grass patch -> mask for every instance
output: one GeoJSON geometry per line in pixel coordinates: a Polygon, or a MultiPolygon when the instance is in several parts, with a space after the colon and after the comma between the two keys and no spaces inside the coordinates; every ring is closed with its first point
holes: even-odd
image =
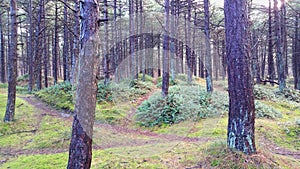
{"type": "Polygon", "coordinates": [[[271,169],[280,167],[279,166],[279,165],[275,160],[274,162],[274,157],[269,153],[265,153],[259,152],[256,154],[248,156],[240,152],[233,151],[227,148],[226,144],[222,142],[217,142],[219,143],[213,143],[207,148],[206,153],[205,151],[206,156],[205,160],[199,163],[199,167],[206,168],[234,168],[239,169],[260,168],[266,168],[271,169]]]}
{"type": "Polygon", "coordinates": [[[95,121],[101,123],[113,124],[112,125],[118,124],[126,117],[126,113],[130,110],[130,107],[127,105],[119,105],[121,104],[115,105],[114,103],[106,102],[101,102],[103,103],[99,103],[96,107],[95,121]]]}
{"type": "Polygon", "coordinates": [[[51,116],[45,116],[42,120],[39,129],[36,134],[32,139],[27,145],[25,148],[28,149],[34,149],[55,148],[68,148],[69,144],[69,140],[71,139],[71,126],[70,122],[61,120],[56,118],[54,118],[51,116]]]}
{"type": "Polygon", "coordinates": [[[1,166],[0,167],[2,169],[12,168],[35,169],[53,169],[51,168],[61,169],[66,168],[68,159],[68,154],[66,153],[60,153],[58,154],[50,154],[30,155],[22,155],[14,159],[9,160],[9,161],[1,166]]]}
{"type": "MultiPolygon", "coordinates": [[[[34,110],[33,112],[33,107],[27,104],[28,103],[23,100],[18,98],[16,100],[15,121],[11,122],[3,122],[3,120],[0,121],[0,147],[5,148],[3,147],[12,146],[18,146],[22,140],[22,137],[26,137],[27,135],[31,135],[31,131],[37,130],[36,129],[37,121],[33,118],[35,115],[34,110]]],[[[5,112],[6,108],[6,104],[7,96],[3,94],[0,94],[0,117],[4,117],[5,112]]]]}

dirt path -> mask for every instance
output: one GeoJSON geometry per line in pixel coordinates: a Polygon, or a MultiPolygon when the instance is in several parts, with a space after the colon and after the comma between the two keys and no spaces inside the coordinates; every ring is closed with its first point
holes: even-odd
{"type": "MultiPolygon", "coordinates": [[[[126,122],[120,125],[100,124],[96,123],[94,127],[105,131],[111,133],[117,134],[121,136],[124,135],[130,135],[134,137],[131,141],[122,143],[123,142],[108,143],[102,142],[99,144],[95,144],[94,149],[102,149],[120,147],[124,146],[129,147],[141,146],[143,145],[161,143],[179,142],[192,143],[203,143],[213,139],[204,137],[198,138],[192,138],[188,137],[169,134],[161,134],[155,133],[151,131],[139,129],[133,129],[129,127],[133,122],[133,118],[135,114],[136,110],[133,108],[126,118],[126,122]],[[142,141],[138,140],[139,137],[143,137],[148,139],[146,141],[142,141]]],[[[27,101],[31,105],[38,111],[42,113],[39,118],[41,120],[43,116],[51,116],[65,120],[69,120],[71,125],[73,119],[71,115],[55,109],[49,106],[48,105],[32,96],[28,96],[26,97],[19,97],[27,101]]],[[[296,159],[300,159],[300,152],[287,150],[278,146],[274,143],[269,140],[261,139],[260,144],[269,149],[273,153],[282,155],[286,156],[290,156],[296,159]]],[[[66,149],[59,149],[55,150],[46,149],[42,150],[31,151],[25,150],[17,150],[14,152],[9,152],[17,155],[24,154],[48,154],[62,152],[66,152],[66,149]]],[[[152,91],[137,101],[138,105],[149,98],[156,90],[152,91]]]]}
{"type": "MultiPolygon", "coordinates": [[[[206,142],[212,139],[208,138],[193,138],[168,134],[161,134],[155,133],[151,131],[139,129],[133,129],[129,127],[133,122],[132,118],[135,114],[135,108],[127,116],[128,122],[124,124],[118,125],[103,124],[95,123],[94,127],[100,129],[109,133],[117,134],[121,136],[125,134],[135,137],[129,142],[124,143],[124,144],[116,142],[117,143],[109,143],[101,142],[100,144],[96,144],[95,147],[97,149],[102,149],[118,147],[123,146],[130,146],[132,147],[136,146],[140,146],[148,144],[162,143],[179,142],[197,143],[206,142]],[[140,141],[137,139],[141,137],[146,138],[146,141],[140,141]]],[[[73,119],[72,115],[64,113],[65,112],[57,110],[52,108],[43,102],[36,98],[32,96],[20,97],[22,99],[23,99],[35,108],[39,112],[41,113],[38,119],[41,121],[44,116],[52,116],[58,118],[62,120],[68,120],[71,124],[73,119]]],[[[51,154],[51,152],[62,152],[66,151],[65,149],[59,150],[61,149],[55,150],[49,150],[44,150],[33,151],[23,150],[17,150],[13,153],[20,154],[51,154]]],[[[156,90],[152,91],[137,101],[139,105],[145,100],[149,98],[156,90]]]]}

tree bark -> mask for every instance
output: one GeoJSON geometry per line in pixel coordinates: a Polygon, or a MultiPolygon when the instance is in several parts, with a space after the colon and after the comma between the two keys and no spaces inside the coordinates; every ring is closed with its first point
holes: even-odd
{"type": "Polygon", "coordinates": [[[67,6],[66,7],[67,0],[64,0],[65,5],[64,6],[64,10],[63,15],[64,13],[63,26],[63,73],[64,81],[70,81],[69,74],[69,66],[68,62],[69,58],[69,41],[67,25],[68,20],[67,15],[68,15],[67,6]]]}
{"type": "Polygon", "coordinates": [[[164,27],[165,27],[163,45],[163,71],[162,88],[162,95],[165,99],[168,95],[169,85],[169,48],[169,12],[170,12],[169,7],[169,0],[165,0],[164,3],[165,10],[164,27]]]}
{"type": "Polygon", "coordinates": [[[91,168],[92,152],[92,143],[93,129],[95,113],[96,102],[97,82],[96,76],[98,68],[97,67],[97,50],[99,38],[97,34],[99,27],[98,21],[99,11],[97,1],[93,0],[82,0],[81,3],[80,13],[82,21],[81,22],[81,49],[79,61],[79,71],[77,87],[76,94],[76,101],[74,113],[75,113],[72,129],[72,137],[69,150],[69,154],[68,169],[87,168],[91,168]]]}
{"type": "Polygon", "coordinates": [[[0,15],[0,63],[1,71],[0,69],[1,75],[0,73],[1,78],[0,76],[1,80],[1,83],[5,83],[6,81],[5,77],[6,75],[6,71],[5,56],[6,58],[5,53],[5,48],[4,44],[5,42],[3,32],[3,30],[2,25],[3,27],[2,20],[2,15],[0,15]]]}
{"type": "MultiPolygon", "coordinates": [[[[34,61],[33,48],[32,50],[33,42],[33,38],[32,38],[34,35],[33,26],[31,26],[29,27],[28,44],[28,51],[27,58],[29,70],[29,77],[28,90],[30,93],[33,89],[34,85],[34,71],[35,67],[33,63],[34,61]]],[[[33,16],[32,11],[32,0],[29,0],[28,5],[28,11],[29,25],[31,25],[33,24],[32,19],[33,16]]]]}
{"type": "Polygon", "coordinates": [[[16,95],[17,75],[17,44],[18,40],[17,29],[17,4],[16,0],[10,0],[10,18],[11,16],[10,31],[11,35],[10,40],[10,47],[7,64],[8,68],[8,94],[7,105],[4,120],[6,122],[15,120],[14,119],[15,109],[16,95]]]}
{"type": "Polygon", "coordinates": [[[248,5],[246,0],[234,1],[236,0],[225,0],[224,8],[225,14],[226,47],[226,53],[228,60],[228,71],[229,101],[229,118],[228,123],[227,144],[229,148],[244,152],[246,154],[251,154],[256,153],[254,134],[255,112],[254,102],[253,87],[251,78],[250,65],[249,61],[250,59],[249,32],[248,5]]]}
{"type": "Polygon", "coordinates": [[[205,46],[206,44],[205,53],[205,66],[206,82],[207,92],[211,93],[213,90],[212,72],[212,68],[211,53],[210,36],[210,28],[209,23],[210,25],[209,5],[209,0],[204,0],[204,4],[205,24],[205,46]]]}
{"type": "Polygon", "coordinates": [[[276,47],[276,52],[277,66],[279,89],[281,91],[283,91],[286,87],[284,68],[283,52],[282,43],[281,29],[279,12],[278,5],[278,1],[276,0],[274,0],[274,4],[275,26],[276,47]]]}
{"type": "MultiPolygon", "coordinates": [[[[268,77],[269,75],[268,79],[271,81],[274,81],[275,74],[275,70],[273,54],[273,49],[272,32],[272,15],[271,8],[272,10],[271,4],[271,0],[269,0],[269,9],[268,16],[269,14],[268,26],[269,24],[268,31],[268,77]]],[[[275,83],[271,83],[272,87],[274,84],[275,83]]]]}
{"type": "Polygon", "coordinates": [[[55,0],[55,13],[54,34],[54,45],[53,50],[52,67],[53,71],[51,72],[53,72],[54,84],[57,84],[58,80],[58,60],[59,56],[58,51],[58,45],[59,41],[58,32],[58,9],[57,0],[55,0]]]}

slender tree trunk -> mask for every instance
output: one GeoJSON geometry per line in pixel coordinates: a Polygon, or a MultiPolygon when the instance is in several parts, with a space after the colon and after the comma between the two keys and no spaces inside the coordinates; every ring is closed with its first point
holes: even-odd
{"type": "Polygon", "coordinates": [[[159,38],[159,40],[157,48],[158,52],[158,56],[157,54],[158,60],[157,59],[158,64],[158,77],[161,77],[161,73],[162,75],[161,70],[161,41],[160,34],[158,40],[159,38]]]}
{"type": "MultiPolygon", "coordinates": [[[[68,20],[67,16],[68,14],[67,7],[68,6],[64,5],[64,10],[63,29],[63,60],[63,73],[64,81],[70,81],[69,76],[69,66],[68,62],[69,54],[69,41],[67,25],[68,20]]],[[[64,0],[65,5],[67,2],[67,0],[64,0]]]]}
{"type": "Polygon", "coordinates": [[[165,30],[164,34],[163,47],[163,71],[162,88],[162,95],[165,99],[168,95],[169,85],[169,19],[170,21],[169,16],[169,0],[165,0],[164,2],[165,8],[164,24],[165,30]]]}
{"type": "MultiPolygon", "coordinates": [[[[104,54],[105,62],[104,64],[105,76],[104,84],[107,85],[109,84],[110,78],[110,69],[109,64],[110,66],[109,54],[108,56],[109,52],[109,45],[107,41],[105,44],[104,54]]],[[[107,0],[104,0],[104,18],[107,19],[108,17],[108,4],[107,0]]],[[[104,24],[104,29],[105,39],[109,40],[108,39],[109,37],[108,30],[108,24],[106,21],[104,24]]]]}
{"type": "Polygon", "coordinates": [[[18,41],[17,28],[17,4],[16,0],[10,0],[10,17],[11,15],[10,31],[11,35],[10,40],[10,47],[7,64],[8,68],[8,94],[7,105],[4,120],[6,122],[15,120],[14,119],[15,109],[16,95],[17,75],[17,45],[18,41]]]}
{"type": "Polygon", "coordinates": [[[82,20],[81,23],[81,49],[79,61],[79,71],[76,95],[76,101],[74,113],[75,114],[72,129],[72,137],[70,145],[69,154],[68,169],[86,168],[87,169],[91,167],[92,153],[92,143],[93,129],[95,113],[96,101],[97,81],[96,76],[98,68],[97,67],[97,50],[99,38],[97,34],[99,28],[98,19],[99,13],[97,1],[91,0],[85,0],[81,1],[81,7],[82,7],[80,12],[82,20]]]}
{"type": "Polygon", "coordinates": [[[58,9],[57,0],[55,0],[55,15],[54,32],[54,43],[53,54],[52,65],[54,81],[54,84],[57,84],[58,80],[58,57],[59,59],[58,46],[59,41],[58,32],[58,9]]]}
{"type": "Polygon", "coordinates": [[[288,51],[287,32],[286,19],[287,15],[286,6],[286,0],[280,0],[281,2],[281,12],[280,17],[281,33],[282,39],[283,51],[282,53],[284,62],[284,69],[285,77],[286,79],[288,75],[289,77],[288,66],[288,51]]]}
{"type": "Polygon", "coordinates": [[[244,152],[246,154],[251,154],[256,153],[255,140],[254,135],[255,111],[254,102],[253,87],[251,78],[250,65],[249,61],[250,59],[249,32],[249,28],[248,7],[247,0],[242,0],[238,1],[232,0],[225,0],[224,10],[225,14],[226,47],[226,52],[228,60],[228,71],[229,101],[229,118],[228,123],[227,144],[229,148],[244,152]]]}
{"type": "Polygon", "coordinates": [[[204,4],[205,18],[205,43],[206,47],[205,52],[205,66],[206,82],[207,92],[211,93],[213,90],[212,72],[212,68],[211,53],[210,36],[210,28],[209,23],[210,25],[209,5],[209,0],[204,0],[204,4]]]}
{"type": "Polygon", "coordinates": [[[191,54],[192,56],[191,45],[191,15],[192,1],[190,0],[187,1],[188,5],[188,9],[187,7],[188,12],[187,15],[187,30],[186,34],[187,32],[186,38],[187,42],[186,40],[186,51],[187,67],[187,75],[188,83],[191,83],[192,81],[192,58],[191,54]]]}
{"type": "MultiPolygon", "coordinates": [[[[30,93],[33,89],[34,85],[34,73],[35,65],[33,64],[34,60],[33,50],[32,45],[33,47],[33,37],[32,39],[33,35],[34,37],[33,26],[30,26],[29,29],[28,44],[28,52],[27,56],[28,60],[29,74],[29,79],[28,90],[30,93]]],[[[33,24],[32,19],[33,16],[32,11],[32,2],[33,1],[29,0],[28,5],[28,11],[29,25],[31,25],[33,24]]]]}
{"type": "Polygon", "coordinates": [[[5,42],[3,32],[3,30],[2,25],[3,27],[2,19],[2,15],[0,15],[0,63],[1,71],[0,69],[1,75],[0,74],[1,78],[1,83],[5,83],[6,81],[5,77],[6,75],[6,71],[5,56],[6,58],[5,53],[5,48],[4,44],[5,42]]]}
{"type": "Polygon", "coordinates": [[[274,4],[275,26],[276,46],[276,50],[277,66],[278,78],[279,86],[279,90],[282,91],[286,88],[285,76],[284,69],[284,62],[282,53],[283,53],[282,43],[281,43],[282,41],[280,21],[279,11],[278,6],[278,1],[276,0],[274,0],[274,4]]]}
{"type": "Polygon", "coordinates": [[[76,82],[77,68],[77,62],[79,54],[79,50],[80,46],[79,41],[80,30],[79,12],[79,0],[74,0],[74,10],[75,8],[74,17],[74,26],[73,31],[74,31],[73,48],[73,53],[71,62],[72,66],[71,75],[71,84],[75,84],[76,82]]]}
{"type": "Polygon", "coordinates": [[[39,4],[38,17],[36,30],[35,35],[36,40],[35,43],[35,57],[36,71],[35,69],[36,77],[36,81],[37,89],[40,90],[42,89],[42,54],[44,50],[42,45],[42,27],[41,27],[43,20],[42,16],[44,11],[43,10],[43,5],[44,1],[43,0],[39,0],[39,4]]]}
{"type": "MultiPolygon", "coordinates": [[[[269,11],[268,16],[269,14],[268,26],[269,24],[268,33],[268,74],[269,78],[267,78],[271,81],[274,81],[275,71],[274,61],[273,54],[273,49],[272,32],[272,15],[271,8],[272,10],[271,4],[271,0],[269,0],[269,11]]],[[[274,83],[271,83],[272,86],[274,86],[274,83]]]]}

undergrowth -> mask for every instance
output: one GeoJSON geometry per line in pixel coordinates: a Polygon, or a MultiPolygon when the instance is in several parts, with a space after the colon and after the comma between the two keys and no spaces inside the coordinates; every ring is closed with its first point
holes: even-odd
{"type": "Polygon", "coordinates": [[[35,93],[36,96],[48,104],[57,108],[67,110],[74,111],[73,94],[72,87],[71,83],[67,82],[63,82],[55,85],[48,88],[46,88],[35,93]]]}
{"type": "Polygon", "coordinates": [[[203,118],[206,118],[209,114],[211,108],[210,103],[210,95],[204,90],[198,86],[174,86],[169,88],[169,94],[167,98],[162,98],[159,91],[156,93],[147,100],[142,103],[138,108],[135,121],[136,120],[139,125],[148,127],[159,126],[163,124],[172,124],[181,122],[189,119],[196,120],[203,118]]]}

